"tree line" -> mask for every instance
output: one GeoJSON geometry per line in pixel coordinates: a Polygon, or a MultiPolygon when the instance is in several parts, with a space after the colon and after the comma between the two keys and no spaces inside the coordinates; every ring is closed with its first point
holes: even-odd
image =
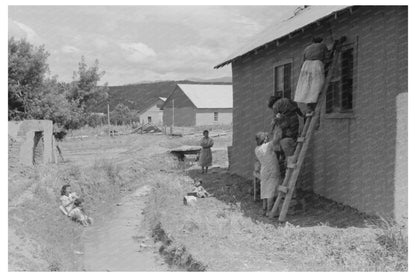
{"type": "MultiPolygon", "coordinates": [[[[8,40],[8,120],[42,119],[51,120],[59,127],[67,129],[76,129],[86,125],[94,127],[107,123],[107,115],[93,112],[95,105],[108,101],[108,84],[97,85],[106,72],[100,70],[98,59],[91,66],[87,65],[84,57],[82,56],[71,82],[58,81],[58,76],[50,76],[48,61],[49,53],[44,46],[36,46],[23,39],[17,40],[13,37],[8,40]]],[[[109,115],[113,124],[124,124],[138,121],[137,111],[132,111],[123,104],[118,104],[109,115]]]]}

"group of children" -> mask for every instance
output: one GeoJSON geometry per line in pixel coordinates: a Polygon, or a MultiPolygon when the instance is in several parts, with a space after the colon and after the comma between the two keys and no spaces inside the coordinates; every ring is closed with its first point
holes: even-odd
{"type": "Polygon", "coordinates": [[[277,195],[277,189],[283,179],[288,157],[293,155],[296,147],[296,143],[299,132],[299,117],[312,116],[325,79],[325,68],[324,63],[328,56],[329,51],[324,43],[322,38],[314,37],[312,43],[305,48],[303,55],[303,63],[299,77],[294,98],[294,101],[280,95],[272,96],[269,100],[268,107],[273,109],[272,134],[271,138],[267,132],[260,132],[256,134],[256,144],[255,153],[258,163],[254,169],[259,171],[260,181],[260,197],[264,202],[264,216],[274,217],[275,215],[270,212],[274,203],[274,199],[277,195]],[[302,103],[306,104],[306,111],[304,115],[299,108],[297,103],[302,103]]]}

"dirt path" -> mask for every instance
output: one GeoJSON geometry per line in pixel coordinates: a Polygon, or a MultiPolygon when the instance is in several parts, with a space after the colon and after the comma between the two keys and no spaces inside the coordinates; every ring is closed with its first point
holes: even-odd
{"type": "Polygon", "coordinates": [[[146,197],[151,189],[151,186],[143,186],[136,190],[133,194],[125,196],[115,209],[105,221],[99,222],[84,233],[84,269],[87,271],[165,271],[169,270],[168,266],[164,263],[153,243],[146,225],[144,225],[142,211],[145,206],[146,197]]]}
{"type": "Polygon", "coordinates": [[[85,229],[82,238],[84,250],[80,257],[83,261],[83,270],[88,271],[167,271],[172,270],[163,260],[154,244],[149,227],[144,220],[142,212],[146,205],[148,195],[154,184],[146,181],[148,174],[155,170],[159,171],[156,165],[155,155],[166,152],[167,148],[159,146],[160,141],[167,140],[163,136],[127,136],[111,139],[101,139],[94,142],[90,140],[74,142],[67,153],[67,157],[74,162],[85,165],[90,165],[101,159],[109,159],[120,167],[129,168],[140,169],[142,173],[132,180],[136,183],[137,190],[124,196],[117,204],[112,204],[104,211],[99,212],[100,216],[92,226],[85,229]]]}

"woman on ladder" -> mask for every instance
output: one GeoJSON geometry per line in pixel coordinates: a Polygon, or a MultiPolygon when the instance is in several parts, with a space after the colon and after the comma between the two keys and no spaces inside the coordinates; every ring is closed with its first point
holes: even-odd
{"type": "Polygon", "coordinates": [[[326,45],[322,41],[324,40],[320,37],[314,37],[311,44],[305,48],[303,55],[304,60],[299,77],[295,93],[294,101],[300,103],[306,103],[307,107],[306,114],[308,116],[312,116],[316,105],[319,94],[325,82],[325,74],[324,63],[329,51],[326,45]]]}

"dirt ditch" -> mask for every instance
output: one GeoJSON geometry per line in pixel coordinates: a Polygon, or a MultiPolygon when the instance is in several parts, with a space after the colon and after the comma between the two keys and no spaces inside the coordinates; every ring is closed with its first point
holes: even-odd
{"type": "Polygon", "coordinates": [[[159,221],[155,226],[152,231],[152,235],[155,241],[161,243],[159,250],[160,253],[170,265],[176,266],[187,271],[206,271],[207,266],[200,262],[194,259],[191,253],[187,250],[185,246],[175,241],[173,237],[168,235],[164,229],[159,221]]]}

